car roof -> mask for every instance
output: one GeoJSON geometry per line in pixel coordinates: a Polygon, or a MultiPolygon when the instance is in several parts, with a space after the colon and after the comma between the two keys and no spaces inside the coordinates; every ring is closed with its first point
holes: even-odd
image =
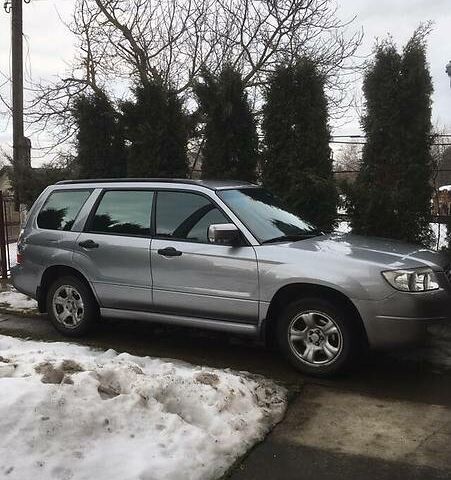
{"type": "Polygon", "coordinates": [[[126,184],[131,183],[138,183],[172,184],[184,184],[195,185],[213,190],[231,189],[235,188],[252,187],[256,187],[257,185],[244,181],[226,180],[199,180],[189,179],[167,178],[109,178],[104,179],[90,179],[66,180],[57,182],[56,185],[94,185],[101,188],[102,184],[122,183],[126,184]]]}

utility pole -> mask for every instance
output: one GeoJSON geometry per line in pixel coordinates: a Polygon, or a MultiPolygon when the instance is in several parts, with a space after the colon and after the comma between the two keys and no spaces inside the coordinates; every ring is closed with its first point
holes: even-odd
{"type": "MultiPolygon", "coordinates": [[[[24,136],[24,119],[23,110],[24,106],[23,83],[23,18],[22,14],[23,0],[7,0],[4,5],[6,11],[11,13],[11,30],[12,52],[12,105],[13,127],[13,166],[15,170],[16,182],[16,195],[19,203],[23,203],[24,199],[24,188],[27,174],[30,174],[31,168],[31,153],[30,155],[31,144],[30,140],[24,136]]],[[[28,4],[30,0],[25,0],[28,4]]]]}

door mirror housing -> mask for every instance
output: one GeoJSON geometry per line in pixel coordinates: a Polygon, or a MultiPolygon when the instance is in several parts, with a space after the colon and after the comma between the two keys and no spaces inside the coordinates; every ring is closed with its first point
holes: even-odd
{"type": "Polygon", "coordinates": [[[208,231],[208,239],[211,244],[234,246],[238,245],[240,238],[240,232],[236,226],[230,222],[226,224],[213,224],[209,226],[208,231]]]}

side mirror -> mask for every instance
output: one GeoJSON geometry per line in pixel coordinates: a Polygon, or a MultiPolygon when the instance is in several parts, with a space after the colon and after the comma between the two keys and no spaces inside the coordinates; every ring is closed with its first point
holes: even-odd
{"type": "Polygon", "coordinates": [[[208,231],[208,239],[210,243],[215,244],[221,245],[234,246],[238,244],[240,237],[240,233],[237,227],[234,224],[229,223],[225,224],[213,224],[209,226],[208,231]]]}

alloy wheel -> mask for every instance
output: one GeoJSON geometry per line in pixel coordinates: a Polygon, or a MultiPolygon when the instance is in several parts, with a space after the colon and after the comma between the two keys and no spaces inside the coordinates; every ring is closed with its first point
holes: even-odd
{"type": "Polygon", "coordinates": [[[337,323],[328,315],[323,312],[310,310],[299,313],[291,320],[288,330],[288,341],[290,348],[299,360],[311,366],[323,366],[333,363],[339,356],[343,348],[343,335],[337,323]]]}
{"type": "Polygon", "coordinates": [[[78,290],[74,286],[68,285],[61,285],[55,292],[53,296],[52,303],[53,312],[56,320],[66,328],[75,328],[82,322],[84,315],[84,305],[82,297],[78,290]]]}

